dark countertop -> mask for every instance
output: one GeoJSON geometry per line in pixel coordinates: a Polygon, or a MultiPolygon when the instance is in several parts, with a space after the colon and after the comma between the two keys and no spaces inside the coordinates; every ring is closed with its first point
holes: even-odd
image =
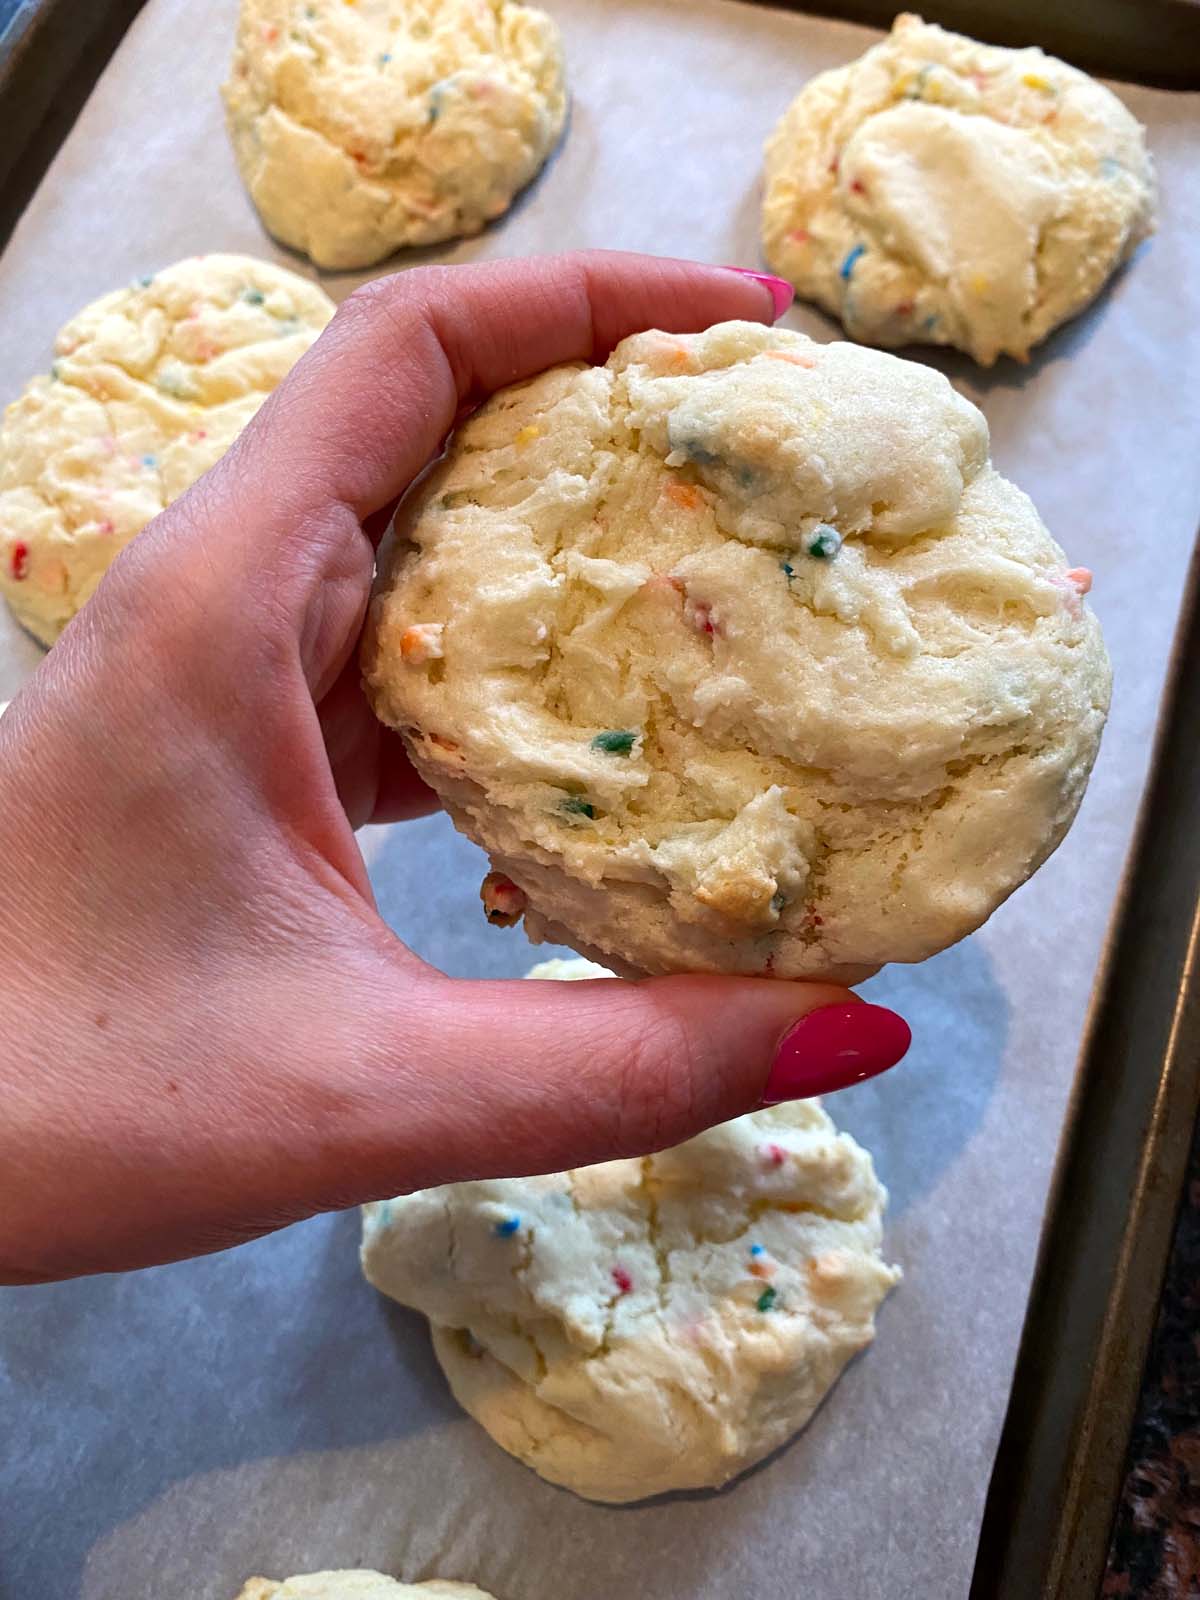
{"type": "Polygon", "coordinates": [[[1102,1592],[1104,1600],[1193,1600],[1200,1595],[1200,1129],[1193,1141],[1187,1182],[1131,1442],[1121,1503],[1118,1509],[1102,1592]]]}

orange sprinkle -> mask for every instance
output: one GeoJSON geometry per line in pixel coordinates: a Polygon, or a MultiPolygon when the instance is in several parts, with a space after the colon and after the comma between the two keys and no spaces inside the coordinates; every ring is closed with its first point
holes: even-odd
{"type": "Polygon", "coordinates": [[[1088,569],[1080,567],[1067,570],[1065,577],[1071,583],[1082,596],[1090,592],[1093,584],[1093,573],[1088,569]]]}
{"type": "Polygon", "coordinates": [[[695,510],[703,504],[703,497],[697,489],[687,484],[672,481],[665,486],[665,494],[674,504],[685,510],[695,510]]]}
{"type": "Polygon", "coordinates": [[[766,358],[782,361],[808,369],[815,369],[816,363],[814,359],[792,351],[776,350],[762,352],[766,358]]]}

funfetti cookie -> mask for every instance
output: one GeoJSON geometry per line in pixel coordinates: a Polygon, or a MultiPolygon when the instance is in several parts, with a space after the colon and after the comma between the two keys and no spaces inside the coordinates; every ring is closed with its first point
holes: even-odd
{"type": "Polygon", "coordinates": [[[988,366],[1004,353],[1024,361],[1032,347],[1090,303],[1155,224],[1156,185],[1143,129],[1114,93],[1076,69],[1035,49],[995,48],[901,14],[887,39],[847,66],[820,74],[805,85],[767,142],[762,226],[765,254],[773,269],[838,318],[853,339],[889,347],[914,342],[955,345],[988,366]]]}
{"type": "MultiPolygon", "coordinates": [[[[875,1310],[901,1275],[881,1255],[881,1221],[886,1199],[867,1152],[836,1128],[815,1101],[800,1101],[744,1116],[658,1155],[533,1178],[472,1182],[427,1190],[364,1208],[363,1267],[375,1287],[430,1317],[436,1353],[457,1399],[499,1445],[548,1479],[601,1502],[632,1501],[668,1491],[720,1486],[766,1456],[804,1425],[851,1357],[873,1340],[875,1310]]],[[[589,978],[608,975],[588,963],[556,963],[533,969],[529,977],[589,978]]]]}
{"type": "Polygon", "coordinates": [[[496,395],[456,433],[445,458],[402,510],[399,547],[375,603],[363,660],[369,695],[460,828],[489,852],[494,870],[483,890],[488,917],[573,947],[627,973],[706,972],[857,981],[886,961],[919,961],[974,929],[1059,843],[1081,799],[1109,704],[1109,668],[1098,625],[1083,599],[1091,575],[1069,563],[1025,495],[990,466],[985,418],[932,369],[848,343],[817,344],[796,332],[733,322],[687,338],[650,332],[625,340],[603,367],[564,366],[496,395]]]}
{"type": "Polygon", "coordinates": [[[404,246],[425,245],[476,232],[505,211],[542,165],[562,131],[567,101],[560,33],[548,14],[512,0],[296,0],[242,0],[232,70],[223,91],[230,135],[243,180],[269,231],[330,270],[368,267],[404,246]]]}
{"type": "Polygon", "coordinates": [[[217,254],[190,258],[100,298],[71,319],[57,336],[51,371],[32,378],[0,422],[0,592],[20,623],[50,646],[93,591],[123,546],[218,460],[334,314],[333,304],[319,287],[280,267],[243,256],[217,254]]]}

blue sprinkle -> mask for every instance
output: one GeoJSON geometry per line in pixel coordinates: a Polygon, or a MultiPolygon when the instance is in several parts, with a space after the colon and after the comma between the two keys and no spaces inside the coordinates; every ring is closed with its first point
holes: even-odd
{"type": "Polygon", "coordinates": [[[445,87],[443,83],[437,83],[430,89],[428,97],[429,106],[428,117],[431,124],[436,122],[441,114],[445,92],[445,87]]]}
{"type": "Polygon", "coordinates": [[[937,326],[939,319],[935,313],[926,318],[922,325],[923,331],[930,332],[937,326]]]}
{"type": "Polygon", "coordinates": [[[518,1231],[522,1222],[518,1215],[514,1215],[496,1223],[493,1231],[499,1237],[510,1237],[518,1231]]]}
{"type": "Polygon", "coordinates": [[[144,454],[141,459],[143,466],[150,469],[155,469],[158,465],[158,461],[156,456],[152,454],[144,454]]]}
{"type": "Polygon", "coordinates": [[[843,261],[839,270],[839,275],[844,281],[848,281],[858,260],[866,251],[866,246],[860,243],[852,248],[843,261]]]}
{"type": "Polygon", "coordinates": [[[764,1247],[758,1243],[754,1243],[750,1245],[750,1252],[751,1256],[758,1257],[764,1254],[764,1247]]]}
{"type": "Polygon", "coordinates": [[[154,275],[144,275],[135,280],[138,287],[144,288],[148,287],[154,282],[154,275]]]}
{"type": "Polygon", "coordinates": [[[788,582],[790,583],[795,574],[794,568],[786,561],[781,561],[779,565],[781,570],[785,573],[788,582]]]}
{"type": "Polygon", "coordinates": [[[1120,176],[1125,172],[1125,167],[1115,157],[1107,156],[1101,160],[1099,169],[1102,176],[1107,179],[1114,179],[1120,176]]]}
{"type": "Polygon", "coordinates": [[[392,56],[390,52],[382,52],[378,57],[378,64],[382,67],[391,62],[392,56]]]}

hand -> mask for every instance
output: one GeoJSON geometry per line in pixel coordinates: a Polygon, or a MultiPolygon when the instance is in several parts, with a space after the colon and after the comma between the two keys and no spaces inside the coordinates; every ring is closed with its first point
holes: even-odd
{"type": "Polygon", "coordinates": [[[769,286],[729,270],[613,253],[410,270],[358,290],[221,462],[131,544],[0,723],[0,824],[8,855],[0,891],[0,934],[8,960],[0,1007],[0,1278],[13,1283],[143,1265],[227,1246],[317,1212],[465,1177],[549,1170],[663,1146],[760,1104],[772,1065],[774,1097],[816,1091],[889,1064],[904,1046],[875,1007],[823,1012],[784,1041],[799,1018],[854,997],[835,987],[707,977],[571,984],[450,980],[418,959],[379,920],[352,828],[431,808],[398,740],[378,726],[361,692],[355,653],[373,572],[373,546],[398,498],[436,452],[460,409],[496,388],[568,359],[602,360],[620,337],[649,326],[688,332],[725,318],[771,319],[769,286]]]}

